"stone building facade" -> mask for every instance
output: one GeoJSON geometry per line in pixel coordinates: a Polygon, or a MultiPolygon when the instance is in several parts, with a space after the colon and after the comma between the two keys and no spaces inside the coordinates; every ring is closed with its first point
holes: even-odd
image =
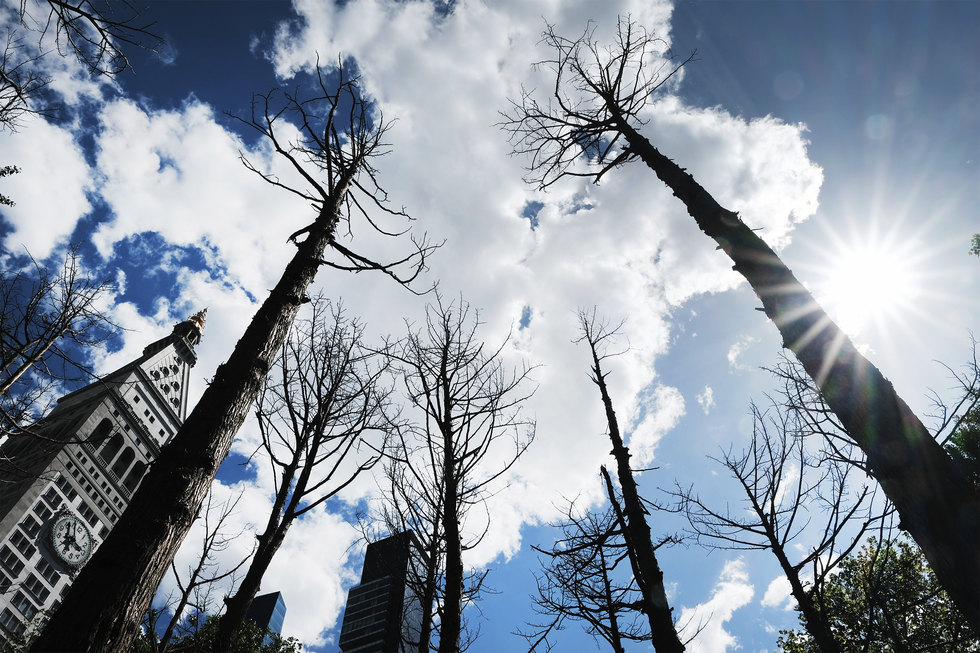
{"type": "Polygon", "coordinates": [[[77,573],[107,535],[129,503],[149,465],[158,457],[161,448],[174,436],[186,416],[191,369],[197,361],[195,347],[201,340],[206,310],[176,325],[171,334],[145,347],[141,357],[93,383],[61,398],[54,409],[26,434],[10,437],[0,445],[0,637],[23,633],[43,610],[56,609],[77,573]]]}

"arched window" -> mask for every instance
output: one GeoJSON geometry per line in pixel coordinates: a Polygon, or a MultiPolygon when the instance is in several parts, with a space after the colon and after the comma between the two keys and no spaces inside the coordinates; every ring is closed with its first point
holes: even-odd
{"type": "Polygon", "coordinates": [[[145,472],[146,464],[139,460],[133,467],[126,479],[123,486],[131,493],[135,491],[145,472]]]}
{"type": "Polygon", "coordinates": [[[131,447],[126,447],[112,468],[112,473],[118,478],[122,478],[125,473],[135,458],[135,453],[131,447]]]}
{"type": "Polygon", "coordinates": [[[103,464],[107,465],[112,462],[112,461],[119,452],[123,445],[124,441],[120,433],[116,433],[105,445],[99,455],[103,464]]]}
{"type": "Polygon", "coordinates": [[[103,441],[110,435],[113,426],[112,421],[107,417],[102,419],[98,425],[94,430],[89,440],[91,442],[98,442],[103,441]]]}

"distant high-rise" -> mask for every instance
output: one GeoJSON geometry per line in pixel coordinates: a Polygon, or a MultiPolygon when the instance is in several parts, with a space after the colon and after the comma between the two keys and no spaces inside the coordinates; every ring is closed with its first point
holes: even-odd
{"type": "Polygon", "coordinates": [[[113,527],[139,485],[146,470],[186,418],[190,369],[198,360],[193,347],[200,342],[206,310],[174,326],[172,333],[146,347],[141,357],[101,379],[61,398],[52,412],[32,428],[29,434],[12,436],[0,445],[0,647],[9,634],[20,634],[40,611],[56,608],[78,572],[113,527]]]}
{"type": "MultiPolygon", "coordinates": [[[[281,635],[286,609],[281,593],[275,592],[255,597],[249,606],[245,618],[252,621],[262,629],[270,629],[274,632],[281,635]]],[[[267,636],[262,645],[268,644],[271,638],[267,636]]]]}
{"type": "Polygon", "coordinates": [[[405,579],[418,576],[425,558],[417,538],[410,530],[370,544],[367,549],[360,584],[349,591],[339,642],[340,649],[346,653],[400,653],[413,650],[410,643],[418,642],[422,621],[426,616],[419,598],[405,579]]]}

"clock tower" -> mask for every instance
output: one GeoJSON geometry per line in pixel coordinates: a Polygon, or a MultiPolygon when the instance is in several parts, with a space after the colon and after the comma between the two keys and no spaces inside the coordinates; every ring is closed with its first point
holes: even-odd
{"type": "Polygon", "coordinates": [[[78,571],[116,523],[146,471],[179,428],[187,414],[188,387],[206,317],[206,309],[175,325],[171,334],[145,347],[141,357],[91,384],[61,398],[52,412],[22,435],[11,436],[0,445],[0,649],[7,638],[24,632],[39,612],[57,607],[78,571]]]}

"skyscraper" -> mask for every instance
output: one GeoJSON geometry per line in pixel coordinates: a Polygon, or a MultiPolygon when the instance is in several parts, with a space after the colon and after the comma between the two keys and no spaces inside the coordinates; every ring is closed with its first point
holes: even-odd
{"type": "Polygon", "coordinates": [[[367,549],[360,584],[349,591],[339,642],[340,649],[346,653],[400,653],[412,650],[409,644],[418,641],[423,617],[427,616],[419,598],[406,579],[418,577],[424,565],[425,556],[414,532],[406,531],[370,544],[367,549]]]}
{"type": "Polygon", "coordinates": [[[0,617],[0,636],[22,633],[39,611],[57,607],[76,575],[125,510],[148,465],[152,463],[186,418],[190,371],[197,359],[194,348],[200,341],[207,309],[174,326],[172,333],[146,347],[141,357],[99,380],[61,398],[52,412],[25,434],[9,437],[0,447],[0,617]]]}
{"type": "MultiPolygon", "coordinates": [[[[275,592],[254,597],[246,613],[245,618],[252,621],[262,629],[270,629],[274,632],[281,635],[286,611],[286,607],[280,592],[275,592]]],[[[271,638],[267,635],[263,641],[263,647],[271,642],[271,638]]]]}

